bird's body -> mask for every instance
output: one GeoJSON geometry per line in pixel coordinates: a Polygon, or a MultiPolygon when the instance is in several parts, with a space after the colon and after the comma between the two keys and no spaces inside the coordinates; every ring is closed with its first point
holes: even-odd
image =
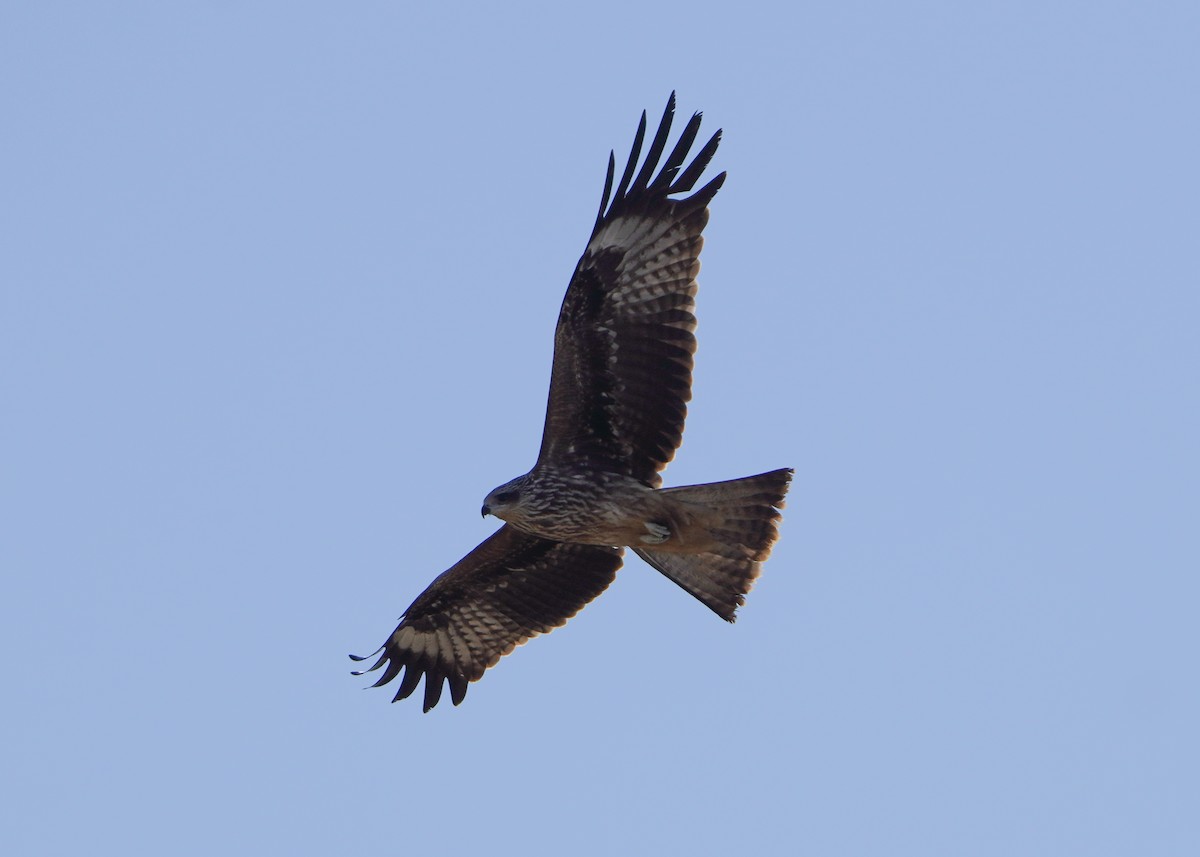
{"type": "Polygon", "coordinates": [[[640,545],[639,538],[647,534],[646,522],[670,520],[673,504],[664,494],[629,476],[601,471],[583,472],[551,466],[535,468],[527,474],[498,488],[485,499],[485,514],[492,514],[526,533],[553,540],[607,546],[640,545]],[[513,501],[505,502],[498,497],[511,494],[518,495],[513,501]]]}
{"type": "Polygon", "coordinates": [[[386,668],[376,687],[406,671],[395,699],[407,698],[425,675],[425,711],[435,706],[447,681],[455,704],[463,700],[468,685],[516,645],[563,623],[612,582],[625,546],[730,622],[778,537],[777,528],[792,472],[786,469],[719,483],[662,488],[660,474],[681,442],[693,367],[696,281],[709,203],[726,178],[723,172],[689,197],[672,198],[690,192],[717,148],[720,131],[684,166],[701,121],[695,113],[659,170],[674,110],[673,94],[640,171],[634,176],[647,124],[643,113],[629,161],[614,191],[615,160],[611,157],[600,209],[591,237],[571,279],[557,322],[550,392],[541,448],[534,468],[487,494],[482,511],[507,521],[505,526],[438,578],[412,603],[371,669],[386,668]]]}
{"type": "Polygon", "coordinates": [[[553,540],[584,544],[644,548],[652,545],[656,551],[697,552],[712,546],[714,540],[705,527],[719,522],[719,515],[713,509],[667,490],[652,488],[630,476],[600,471],[584,473],[555,467],[536,468],[529,473],[498,488],[485,499],[485,514],[493,514],[526,533],[553,540]],[[499,496],[517,494],[515,501],[503,502],[499,496]]]}

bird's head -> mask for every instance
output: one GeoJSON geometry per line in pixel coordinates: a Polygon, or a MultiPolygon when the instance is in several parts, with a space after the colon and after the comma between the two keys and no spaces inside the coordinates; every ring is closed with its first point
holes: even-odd
{"type": "Polygon", "coordinates": [[[518,510],[521,502],[522,489],[526,478],[522,476],[512,480],[496,488],[488,494],[484,500],[481,512],[484,517],[490,514],[506,521],[510,521],[519,514],[518,510]]]}

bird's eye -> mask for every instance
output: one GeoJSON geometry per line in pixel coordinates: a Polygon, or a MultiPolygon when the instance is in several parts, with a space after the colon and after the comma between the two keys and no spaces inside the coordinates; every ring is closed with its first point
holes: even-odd
{"type": "Polygon", "coordinates": [[[507,504],[517,501],[519,497],[519,492],[515,491],[504,491],[496,495],[496,498],[499,502],[507,504]]]}

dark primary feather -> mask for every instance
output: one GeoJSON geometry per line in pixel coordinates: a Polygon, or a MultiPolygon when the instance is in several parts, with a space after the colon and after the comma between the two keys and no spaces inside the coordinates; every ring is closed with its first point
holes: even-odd
{"type": "Polygon", "coordinates": [[[506,525],[439,577],[415,600],[381,650],[380,658],[365,672],[385,669],[374,687],[386,684],[405,672],[393,702],[410,696],[425,675],[424,711],[429,711],[440,699],[444,683],[448,682],[453,703],[458,706],[466,695],[468,683],[477,680],[503,656],[528,639],[562,625],[610,584],[622,562],[621,549],[554,542],[531,536],[506,525]]]}
{"type": "MultiPolygon", "coordinates": [[[[629,187],[637,161],[639,157],[646,129],[646,112],[643,110],[631,149],[631,152],[615,195],[615,199],[620,199],[624,197],[629,187]]],[[[668,103],[668,109],[673,112],[674,98],[674,92],[668,103]]],[[[607,199],[603,199],[601,206],[601,214],[603,212],[607,199]]],[[[612,153],[610,151],[610,163],[612,153]]]]}
{"type": "Polygon", "coordinates": [[[539,463],[593,467],[632,476],[656,488],[662,481],[658,475],[680,444],[690,395],[695,337],[694,294],[708,204],[725,180],[722,172],[689,198],[671,199],[671,195],[690,192],[717,149],[721,131],[716,132],[685,167],[686,157],[699,132],[701,116],[694,113],[661,167],[676,102],[673,93],[640,170],[635,173],[646,131],[646,116],[643,112],[629,158],[610,201],[616,161],[611,154],[599,213],[587,248],[579,262],[565,296],[557,326],[550,393],[539,463]]]}

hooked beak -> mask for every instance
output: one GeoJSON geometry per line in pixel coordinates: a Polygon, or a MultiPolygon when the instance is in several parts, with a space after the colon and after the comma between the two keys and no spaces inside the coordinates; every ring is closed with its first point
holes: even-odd
{"type": "Polygon", "coordinates": [[[485,518],[491,513],[490,507],[487,504],[483,504],[481,511],[481,516],[485,518]]]}

